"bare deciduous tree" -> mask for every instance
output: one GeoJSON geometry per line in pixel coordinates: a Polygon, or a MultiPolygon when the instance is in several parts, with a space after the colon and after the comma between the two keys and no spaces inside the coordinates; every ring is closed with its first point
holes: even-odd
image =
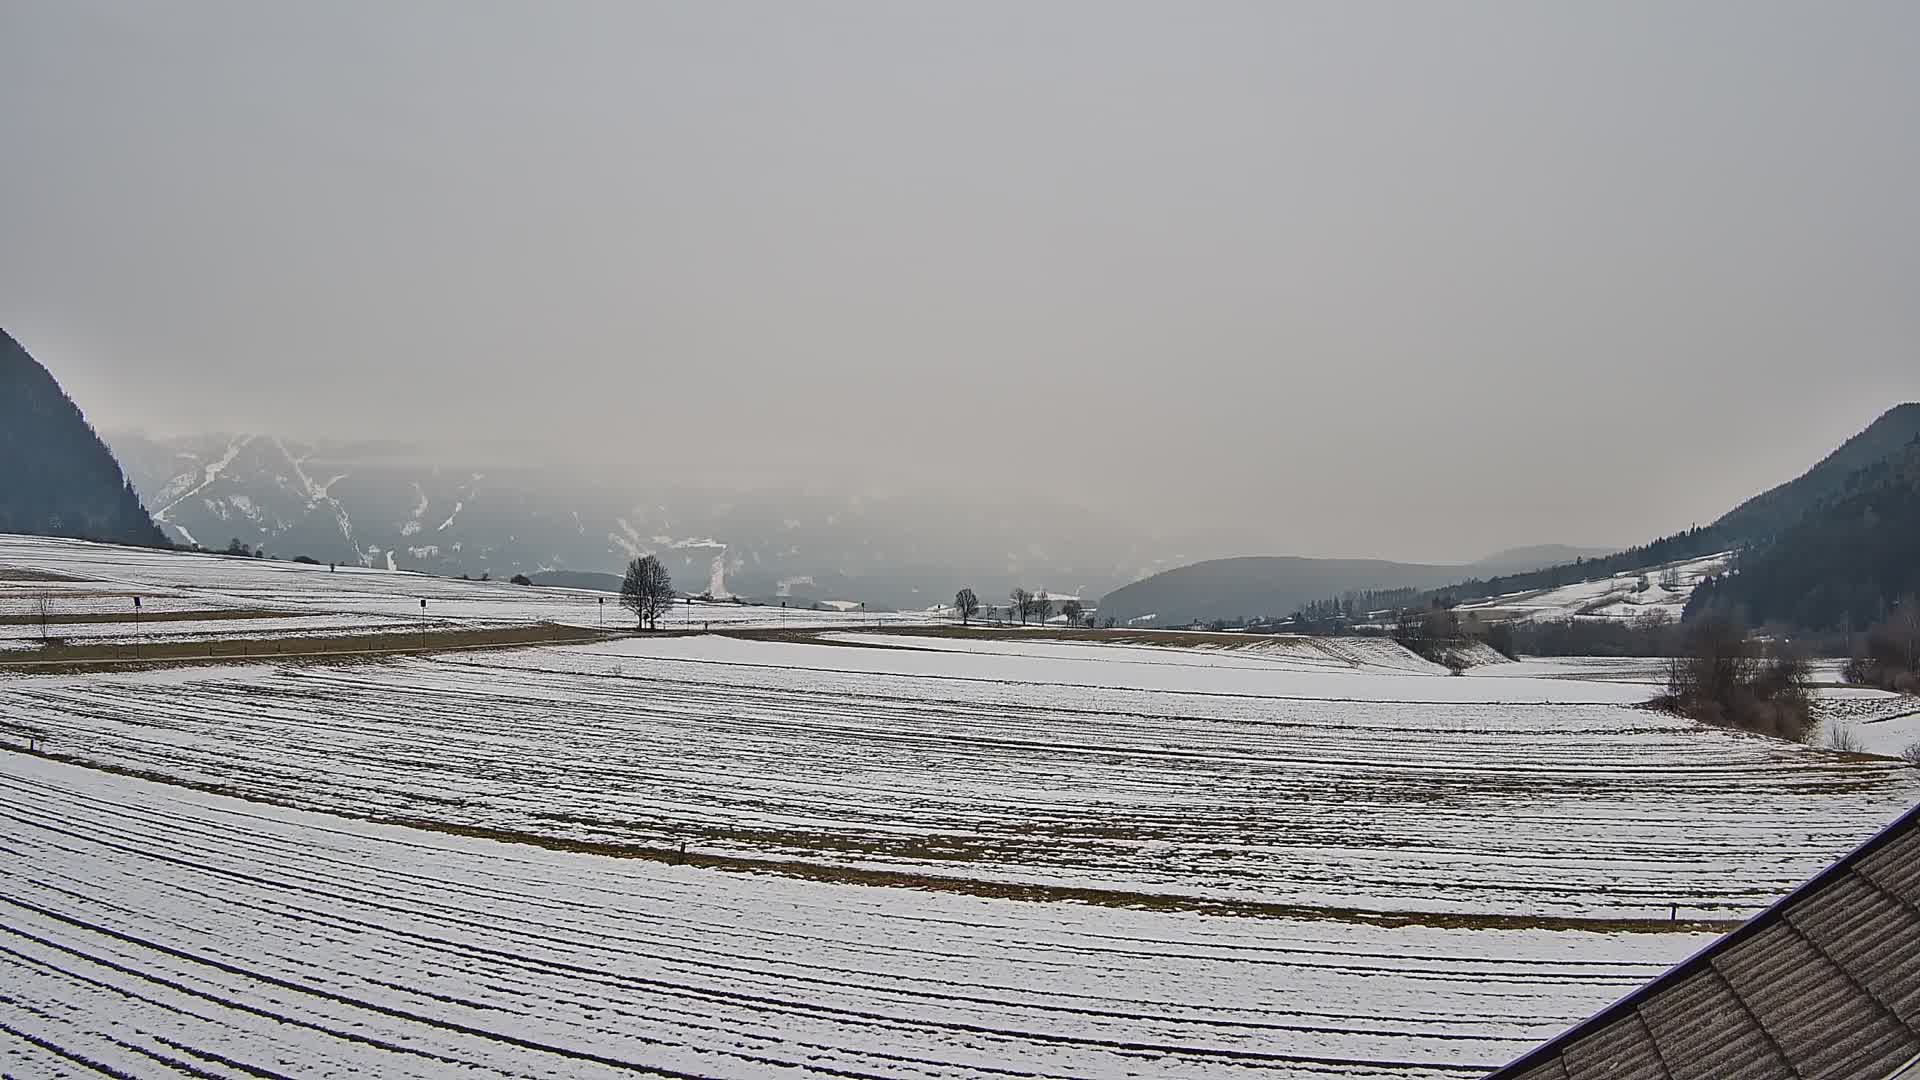
{"type": "Polygon", "coordinates": [[[621,605],[634,613],[640,626],[649,629],[657,628],[657,619],[660,614],[669,610],[674,600],[674,594],[669,573],[655,556],[650,555],[630,561],[621,588],[621,605]]]}
{"type": "Polygon", "coordinates": [[[1033,610],[1033,595],[1023,587],[1016,587],[1009,593],[1009,613],[1018,617],[1023,626],[1028,616],[1033,610]]]}
{"type": "Polygon", "coordinates": [[[1053,603],[1044,590],[1030,597],[1033,617],[1037,623],[1044,624],[1051,615],[1053,603]]]}
{"type": "Polygon", "coordinates": [[[961,589],[955,594],[954,605],[957,614],[962,618],[963,626],[967,624],[970,619],[979,612],[980,606],[978,599],[971,587],[961,589]]]}
{"type": "Polygon", "coordinates": [[[1069,599],[1061,606],[1061,614],[1065,616],[1070,624],[1077,624],[1081,618],[1084,608],[1078,599],[1069,599]]]}

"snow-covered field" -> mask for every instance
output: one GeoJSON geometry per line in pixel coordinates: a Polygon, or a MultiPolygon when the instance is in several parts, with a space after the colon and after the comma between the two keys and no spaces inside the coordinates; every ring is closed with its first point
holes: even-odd
{"type": "MultiPolygon", "coordinates": [[[[1893,758],[1920,744],[1920,698],[1861,686],[1838,685],[1844,660],[1818,660],[1810,665],[1813,681],[1824,684],[1814,698],[1813,715],[1821,726],[1812,738],[1817,744],[1831,746],[1847,738],[1869,753],[1893,758]]],[[[1517,663],[1469,670],[1467,674],[1476,678],[1510,678],[1572,680],[1587,687],[1599,682],[1617,684],[1629,699],[1642,700],[1664,690],[1670,661],[1663,658],[1622,658],[1558,657],[1525,659],[1517,663]]]]}
{"type": "MultiPolygon", "coordinates": [[[[236,638],[267,640],[293,638],[317,638],[377,634],[419,634],[422,630],[451,629],[460,625],[443,620],[399,619],[367,616],[315,613],[308,615],[236,619],[99,622],[57,624],[47,628],[47,633],[70,644],[154,644],[236,638]]],[[[43,630],[36,624],[0,625],[0,650],[22,650],[40,646],[43,630]]]]}
{"type": "Polygon", "coordinates": [[[1699,934],[1599,934],[1577,931],[1389,928],[1334,921],[1254,919],[1028,902],[811,882],[551,851],[305,813],[0,753],[0,850],[0,1073],[18,1077],[117,1076],[666,1077],[1474,1077],[1654,975],[1707,938],[1699,934]]]}
{"type": "Polygon", "coordinates": [[[957,637],[914,636],[907,639],[848,631],[827,634],[827,640],[989,655],[1057,658],[1101,663],[1158,664],[1176,667],[1198,664],[1210,668],[1237,667],[1268,672],[1278,668],[1346,673],[1357,671],[1445,674],[1447,669],[1425,660],[1396,643],[1382,638],[1250,635],[1231,646],[1222,646],[1209,636],[1194,634],[1195,644],[1186,648],[1176,644],[1186,636],[1179,632],[1157,632],[1149,644],[1060,629],[1029,632],[1016,630],[985,635],[957,637]]]}
{"type": "Polygon", "coordinates": [[[1515,619],[1541,621],[1581,618],[1630,620],[1657,614],[1678,622],[1695,587],[1707,577],[1724,571],[1731,559],[1730,552],[1648,568],[1645,572],[1630,572],[1553,589],[1517,593],[1464,602],[1456,610],[1463,618],[1472,613],[1487,619],[1515,619]],[[1648,585],[1643,590],[1639,583],[1644,579],[1648,585]]]}
{"type": "Polygon", "coordinates": [[[1863,688],[1846,688],[1838,691],[1828,691],[1821,711],[1825,728],[1823,738],[1831,745],[1840,730],[1865,753],[1894,756],[1915,752],[1913,748],[1920,748],[1920,698],[1863,688]]]}
{"type": "MultiPolygon", "coordinates": [[[[1687,922],[1738,919],[1771,902],[1920,799],[1920,769],[1718,730],[1632,707],[1649,689],[1627,665],[1565,661],[1500,664],[1457,679],[1386,641],[1288,639],[1100,644],[1068,635],[887,633],[808,612],[826,632],[766,639],[696,635],[310,665],[260,664],[0,678],[0,1075],[676,1076],[1009,1077],[1119,1076],[1466,1077],[1506,1060],[1644,981],[1708,940],[1687,922]]],[[[416,619],[421,595],[442,619],[530,621],[565,591],[0,538],[0,565],[303,619],[416,619]]],[[[1843,690],[1829,704],[1857,727],[1910,725],[1884,697],[1843,690]]]]}
{"type": "Polygon", "coordinates": [[[49,616],[114,616],[131,620],[135,614],[134,597],[140,596],[142,614],[212,611],[231,606],[173,593],[109,587],[85,582],[10,580],[0,578],[0,616],[9,619],[38,619],[43,609],[49,616]]]}
{"type": "MultiPolygon", "coordinates": [[[[142,596],[142,611],[232,609],[361,616],[376,620],[430,619],[473,626],[511,626],[546,622],[590,628],[630,626],[632,619],[610,594],[594,591],[474,581],[343,565],[337,568],[259,559],[157,551],[59,539],[0,534],[0,615],[33,616],[41,595],[49,596],[56,615],[116,611],[133,621],[132,595],[142,596]],[[8,580],[7,573],[51,572],[79,581],[8,580]]],[[[787,611],[777,607],[693,601],[680,603],[661,622],[662,627],[882,626],[924,624],[933,617],[922,612],[787,611]]],[[[229,637],[260,627],[237,621],[219,627],[229,637]]]]}
{"type": "Polygon", "coordinates": [[[372,667],[250,667],[0,681],[0,731],[31,732],[56,754],[172,776],[310,808],[618,843],[1010,885],[1155,894],[1183,904],[1273,904],[1475,916],[1641,918],[1742,916],[1764,905],[1920,797],[1920,771],[1697,726],[1619,704],[1640,695],[1623,684],[1299,669],[1233,652],[1126,650],[1011,640],[988,652],[923,647],[928,638],[878,636],[835,645],[694,636],[399,660],[372,667]]]}

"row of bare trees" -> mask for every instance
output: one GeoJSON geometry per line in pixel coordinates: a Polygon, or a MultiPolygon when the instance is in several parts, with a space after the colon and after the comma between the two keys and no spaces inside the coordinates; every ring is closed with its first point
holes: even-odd
{"type": "MultiPolygon", "coordinates": [[[[1006,611],[1006,618],[1017,619],[1022,626],[1030,620],[1043,625],[1055,610],[1055,600],[1042,591],[1036,593],[1017,586],[1011,591],[1006,611]]],[[[956,593],[953,608],[965,626],[982,612],[982,606],[975,592],[970,588],[963,588],[956,593]]],[[[1058,612],[1067,618],[1068,622],[1077,624],[1085,611],[1078,598],[1070,598],[1059,603],[1058,612]]]]}

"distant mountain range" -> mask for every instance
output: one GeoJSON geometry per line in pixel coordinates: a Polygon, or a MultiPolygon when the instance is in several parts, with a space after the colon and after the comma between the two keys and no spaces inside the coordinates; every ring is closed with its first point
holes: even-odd
{"type": "Polygon", "coordinates": [[[109,451],[53,377],[10,335],[0,330],[0,531],[83,538],[150,546],[166,543],[109,451]]]}
{"type": "Polygon", "coordinates": [[[1213,560],[1162,572],[1115,591],[1104,600],[1101,613],[1124,621],[1153,616],[1157,625],[1290,614],[1302,605],[1352,591],[1413,588],[1445,601],[1463,601],[1554,588],[1730,550],[1741,552],[1733,577],[1695,591],[1694,604],[1735,603],[1751,608],[1750,615],[1821,630],[1881,612],[1905,590],[1918,589],[1912,553],[1920,548],[1909,490],[1920,467],[1913,461],[1920,436],[1920,403],[1893,407],[1802,475],[1745,501],[1713,522],[1618,552],[1570,551],[1550,546],[1512,549],[1471,568],[1288,558],[1241,558],[1213,560]]]}
{"type": "Polygon", "coordinates": [[[1471,564],[1412,564],[1378,560],[1332,559],[1285,556],[1257,556],[1211,560],[1166,571],[1117,589],[1100,600],[1100,615],[1121,621],[1174,627],[1197,621],[1284,616],[1313,601],[1324,600],[1352,592],[1435,588],[1473,576],[1513,573],[1606,553],[1606,549],[1575,548],[1564,545],[1542,545],[1508,549],[1471,564]]]}
{"type": "MultiPolygon", "coordinates": [[[[1562,585],[1724,551],[1750,551],[1770,546],[1780,534],[1855,487],[1857,472],[1882,465],[1903,452],[1920,436],[1920,404],[1907,403],[1892,408],[1800,476],[1749,499],[1706,526],[1698,526],[1602,558],[1560,564],[1533,572],[1469,580],[1447,587],[1440,595],[1451,600],[1471,599],[1562,585]]],[[[1699,591],[1703,603],[1714,590],[1699,591]]]]}
{"type": "MultiPolygon", "coordinates": [[[[1015,585],[1090,598],[1115,593],[1128,583],[1185,561],[1180,546],[1061,502],[1014,496],[957,498],[906,494],[858,496],[786,490],[723,491],[636,479],[630,471],[479,463],[458,467],[428,462],[416,448],[394,443],[311,443],[260,435],[203,435],[160,439],[120,432],[109,438],[160,525],[177,541],[218,549],[235,539],[274,554],[446,574],[528,575],[543,583],[611,587],[627,559],[645,553],[663,558],[679,590],[792,601],[862,600],[876,607],[923,608],[947,602],[964,585],[991,603],[1015,585]]],[[[1584,550],[1554,545],[1509,551],[1472,566],[1420,568],[1411,574],[1377,573],[1397,564],[1331,561],[1313,583],[1405,580],[1425,586],[1579,555],[1584,550]]]]}
{"type": "Polygon", "coordinates": [[[948,601],[962,585],[999,597],[1014,585],[1091,596],[1185,559],[1177,546],[1143,537],[1121,524],[1056,501],[1011,496],[959,499],[909,494],[854,495],[788,490],[715,490],[608,468],[581,469],[492,462],[436,465],[413,447],[390,443],[311,443],[260,435],[209,435],[159,439],[121,432],[109,438],[161,526],[177,541],[218,549],[234,538],[283,558],[302,554],[325,561],[500,578],[523,572],[542,582],[605,580],[567,575],[615,575],[639,553],[662,557],[680,590],[793,601],[860,600],[878,607],[923,608],[948,601]]]}
{"type": "Polygon", "coordinates": [[[651,553],[665,561],[680,590],[796,603],[860,599],[874,607],[923,608],[943,604],[963,585],[990,602],[1015,585],[1097,600],[1102,617],[1160,625],[1279,616],[1342,594],[1389,591],[1456,602],[1553,588],[1732,550],[1733,571],[1694,590],[1692,603],[1738,605],[1761,617],[1811,629],[1856,628],[1920,585],[1912,553],[1920,527],[1920,403],[1897,405],[1802,475],[1739,504],[1715,522],[1621,551],[1548,545],[1512,548],[1466,566],[1273,556],[1188,560],[1176,544],[1055,500],[1009,496],[971,498],[760,489],[722,491],[609,468],[562,468],[514,463],[449,466],[401,443],[305,443],[263,435],[210,435],[157,439],[126,432],[103,442],[50,374],[11,335],[0,336],[0,530],[154,545],[176,542],[218,549],[235,540],[271,554],[456,575],[529,576],[551,583],[611,587],[628,558],[651,553]]]}

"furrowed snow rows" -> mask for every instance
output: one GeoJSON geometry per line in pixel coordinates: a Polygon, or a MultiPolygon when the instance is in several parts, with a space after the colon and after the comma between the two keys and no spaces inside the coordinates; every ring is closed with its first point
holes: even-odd
{"type": "Polygon", "coordinates": [[[539,850],[323,817],[0,753],[0,842],[10,871],[0,882],[0,1073],[39,1076],[635,1076],[1040,1077],[1069,1075],[1467,1077],[1648,977],[1701,940],[1698,935],[1608,937],[1567,932],[1403,929],[1084,908],[811,883],[539,850]]]}
{"type": "MultiPolygon", "coordinates": [[[[1216,901],[1511,918],[1605,918],[1734,918],[1760,908],[1906,807],[1920,790],[1909,769],[1701,728],[1652,713],[1601,704],[1449,700],[1588,688],[1564,681],[1300,674],[1307,689],[1338,679],[1373,701],[1246,694],[1249,674],[1284,689],[1288,678],[1231,666],[1150,672],[1139,680],[1239,687],[1237,693],[1130,689],[1125,665],[1040,661],[1026,670],[1007,657],[699,637],[338,667],[23,679],[0,684],[0,726],[71,759],[137,769],[311,808],[587,841],[921,875],[979,883],[1139,893],[1192,908],[1216,901]]],[[[1244,656],[1200,657],[1201,662],[1239,666],[1244,656]]]]}
{"type": "MultiPolygon", "coordinates": [[[[1628,707],[1649,694],[1636,671],[1514,663],[1453,679],[1391,643],[1162,636],[1097,645],[1084,636],[873,634],[859,618],[805,614],[833,632],[669,637],[383,660],[0,676],[0,1076],[795,1077],[1469,1077],[1616,998],[1706,941],[1682,920],[1740,917],[1782,894],[1920,797],[1920,780],[1894,762],[1775,743],[1628,707]]],[[[118,633],[108,614],[140,594],[156,613],[141,633],[215,634],[220,617],[264,633],[363,625],[598,623],[594,594],[0,536],[0,599],[20,600],[10,631],[38,635],[39,594],[62,590],[73,638],[118,633]]],[[[1822,703],[1862,727],[1905,721],[1844,694],[1822,703]]]]}

